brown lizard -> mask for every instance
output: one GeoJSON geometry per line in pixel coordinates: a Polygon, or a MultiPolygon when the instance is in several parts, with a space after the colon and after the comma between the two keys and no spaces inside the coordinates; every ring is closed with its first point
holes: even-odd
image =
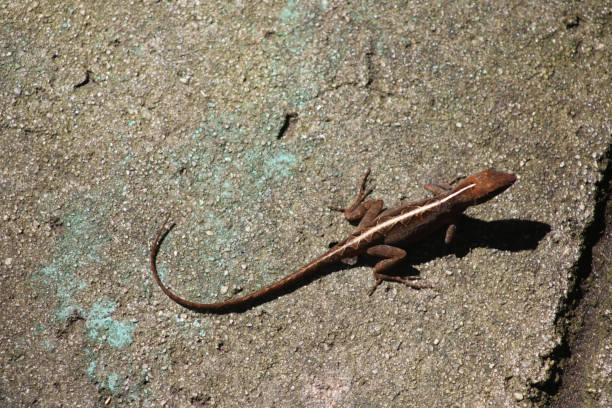
{"type": "Polygon", "coordinates": [[[156,281],[164,293],[181,306],[198,312],[211,313],[224,313],[242,311],[288,291],[322,273],[325,267],[338,262],[352,263],[357,256],[364,253],[375,257],[384,258],[374,265],[373,273],[376,281],[369,293],[370,295],[382,281],[396,281],[417,289],[431,287],[430,284],[412,281],[402,276],[388,275],[389,271],[407,256],[406,251],[393,245],[400,242],[405,243],[414,242],[447,225],[445,240],[447,245],[452,241],[459,217],[470,206],[484,203],[509,188],[516,180],[516,175],[491,169],[486,170],[466,178],[454,187],[449,184],[439,185],[425,184],[424,188],[435,195],[431,198],[404,204],[394,208],[384,209],[383,199],[363,201],[373,189],[364,187],[370,170],[368,169],[361,181],[357,198],[348,208],[329,207],[334,210],[343,211],[347,220],[359,223],[354,233],[319,257],[278,281],[260,290],[244,296],[222,302],[206,304],[189,301],[180,297],[168,289],[160,280],[156,266],[156,258],[169,216],[165,220],[154,239],[150,254],[150,266],[156,281]]]}

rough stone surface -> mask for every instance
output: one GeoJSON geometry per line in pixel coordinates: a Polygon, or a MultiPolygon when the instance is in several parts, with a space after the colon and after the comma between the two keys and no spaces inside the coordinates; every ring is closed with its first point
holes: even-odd
{"type": "MultiPolygon", "coordinates": [[[[412,407],[537,407],[556,401],[569,382],[559,383],[569,329],[558,316],[571,302],[585,249],[584,232],[597,216],[596,205],[611,143],[611,78],[612,10],[602,1],[497,2],[261,1],[68,1],[0,2],[0,405],[15,407],[97,406],[412,407]],[[411,265],[439,289],[415,291],[395,284],[383,284],[371,298],[365,295],[373,280],[368,265],[343,268],[287,295],[241,314],[213,316],[195,314],[172,303],[157,287],[148,268],[148,250],[163,213],[170,210],[176,226],[164,240],[158,260],[164,281],[183,296],[201,302],[217,301],[267,285],[321,253],[352,230],[328,205],[344,205],[354,198],[359,177],[370,166],[376,195],[391,205],[426,195],[419,185],[493,167],[518,173],[517,184],[493,201],[471,210],[452,248],[444,248],[439,235],[409,249],[411,265]]],[[[610,294],[607,290],[592,336],[583,336],[587,378],[577,391],[594,407],[610,406],[610,294]]],[[[602,252],[598,271],[609,274],[609,253],[602,252]]]]}

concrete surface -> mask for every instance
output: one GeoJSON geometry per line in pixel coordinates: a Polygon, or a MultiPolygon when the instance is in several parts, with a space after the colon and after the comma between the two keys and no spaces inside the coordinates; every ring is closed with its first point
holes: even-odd
{"type": "Polygon", "coordinates": [[[535,2],[222,1],[52,2],[0,2],[0,363],[0,405],[15,407],[101,406],[238,407],[476,407],[609,406],[611,400],[610,219],[605,211],[610,182],[612,11],[607,1],[535,2]],[[493,167],[518,173],[518,183],[493,201],[470,211],[452,249],[443,246],[439,235],[409,249],[411,266],[440,289],[417,291],[386,283],[371,297],[365,295],[373,280],[368,264],[342,269],[245,313],[216,316],[194,314],[172,303],[156,286],[147,265],[149,245],[167,210],[176,226],[164,241],[158,260],[165,281],[181,295],[200,302],[218,301],[262,287],[287,274],[350,233],[351,227],[326,206],[347,204],[354,197],[360,175],[370,166],[375,193],[390,205],[425,196],[421,184],[493,167]]]}

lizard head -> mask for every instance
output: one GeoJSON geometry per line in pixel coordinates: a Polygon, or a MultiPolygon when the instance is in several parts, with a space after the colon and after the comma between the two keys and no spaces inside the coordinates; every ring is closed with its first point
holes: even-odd
{"type": "Polygon", "coordinates": [[[511,173],[507,173],[491,169],[489,169],[473,175],[465,179],[455,187],[455,191],[473,184],[474,186],[469,192],[468,200],[474,205],[484,203],[509,188],[516,180],[516,175],[511,173]]]}

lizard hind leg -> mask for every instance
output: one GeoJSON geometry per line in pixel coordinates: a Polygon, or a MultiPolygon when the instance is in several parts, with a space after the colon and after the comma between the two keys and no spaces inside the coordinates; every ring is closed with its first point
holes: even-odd
{"type": "Polygon", "coordinates": [[[406,251],[400,248],[387,245],[377,245],[372,247],[371,247],[366,251],[368,255],[384,258],[374,266],[373,274],[376,281],[372,288],[369,290],[368,295],[372,295],[378,286],[384,281],[390,281],[399,282],[411,288],[418,289],[430,288],[432,285],[426,282],[418,283],[413,281],[421,278],[417,277],[407,277],[395,275],[389,275],[384,272],[386,272],[394,267],[406,257],[406,251]]]}
{"type": "Polygon", "coordinates": [[[368,168],[365,173],[362,177],[359,188],[359,192],[357,197],[352,204],[348,207],[330,206],[329,208],[336,211],[340,211],[344,212],[345,217],[350,221],[356,221],[361,219],[366,212],[367,208],[365,208],[363,202],[368,195],[373,191],[373,188],[366,189],[365,187],[368,177],[370,173],[370,169],[368,168]]]}
{"type": "Polygon", "coordinates": [[[330,209],[338,211],[343,211],[345,217],[349,222],[354,223],[359,221],[357,228],[357,232],[361,231],[373,225],[376,218],[384,209],[384,201],[381,199],[377,199],[364,201],[367,196],[372,192],[373,188],[365,188],[367,178],[370,173],[370,169],[368,169],[363,176],[360,183],[358,196],[349,207],[345,207],[329,206],[330,209]]]}

